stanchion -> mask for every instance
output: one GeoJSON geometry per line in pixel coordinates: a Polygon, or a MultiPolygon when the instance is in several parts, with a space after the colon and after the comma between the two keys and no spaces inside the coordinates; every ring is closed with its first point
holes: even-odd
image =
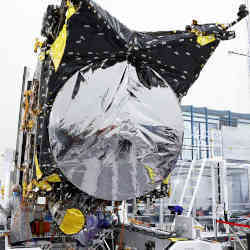
{"type": "Polygon", "coordinates": [[[247,249],[250,250],[250,233],[248,233],[246,234],[247,240],[247,249]]]}

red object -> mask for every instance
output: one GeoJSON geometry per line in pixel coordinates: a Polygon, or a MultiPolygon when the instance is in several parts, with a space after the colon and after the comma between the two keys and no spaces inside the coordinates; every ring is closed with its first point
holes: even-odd
{"type": "Polygon", "coordinates": [[[31,228],[32,234],[35,234],[36,232],[35,223],[34,220],[31,224],[31,228]]]}
{"type": "Polygon", "coordinates": [[[203,211],[201,210],[197,210],[196,213],[197,216],[204,216],[205,215],[203,211]]]}
{"type": "Polygon", "coordinates": [[[35,233],[36,235],[40,235],[40,225],[39,221],[35,221],[34,224],[35,222],[35,233]]]}
{"type": "Polygon", "coordinates": [[[43,225],[44,233],[46,233],[50,232],[50,223],[45,221],[44,223],[43,221],[43,225]]]}
{"type": "Polygon", "coordinates": [[[216,220],[217,223],[226,224],[233,226],[243,227],[248,228],[250,228],[250,225],[239,224],[237,223],[228,222],[220,220],[216,220]]]}

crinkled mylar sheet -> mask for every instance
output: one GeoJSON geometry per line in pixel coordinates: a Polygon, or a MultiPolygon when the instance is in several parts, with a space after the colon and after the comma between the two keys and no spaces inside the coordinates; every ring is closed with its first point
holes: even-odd
{"type": "Polygon", "coordinates": [[[144,195],[153,189],[166,178],[174,167],[181,149],[183,134],[183,121],[179,104],[176,95],[164,79],[150,67],[144,69],[143,74],[125,60],[108,67],[100,67],[95,70],[92,64],[77,72],[67,81],[58,93],[52,108],[49,125],[49,131],[51,147],[58,166],[66,177],[75,185],[83,191],[92,196],[106,200],[126,200],[144,195]],[[151,81],[151,86],[146,85],[147,81],[151,81]]]}

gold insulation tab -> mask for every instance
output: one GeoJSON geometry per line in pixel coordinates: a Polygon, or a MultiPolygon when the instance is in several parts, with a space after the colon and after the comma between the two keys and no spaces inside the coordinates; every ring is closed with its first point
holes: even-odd
{"type": "Polygon", "coordinates": [[[216,39],[214,34],[210,34],[212,35],[202,36],[198,36],[197,38],[197,42],[199,45],[204,46],[210,43],[215,41],[216,39]]]}
{"type": "Polygon", "coordinates": [[[66,15],[66,19],[62,29],[58,36],[52,45],[51,44],[50,55],[52,60],[55,68],[55,71],[57,71],[61,62],[64,52],[66,46],[67,36],[67,22],[71,17],[71,16],[75,14],[76,10],[73,4],[72,4],[68,1],[67,0],[68,11],[67,9],[66,15]]]}

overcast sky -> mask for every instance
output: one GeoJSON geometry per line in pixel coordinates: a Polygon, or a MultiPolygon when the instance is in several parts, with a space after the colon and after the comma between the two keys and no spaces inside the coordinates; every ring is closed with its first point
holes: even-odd
{"type": "MultiPolygon", "coordinates": [[[[33,52],[33,46],[35,38],[39,37],[40,33],[42,18],[48,4],[51,3],[60,3],[60,1],[52,0],[14,0],[10,1],[1,1],[1,7],[2,11],[0,16],[1,28],[0,53],[0,70],[1,74],[0,95],[0,151],[7,147],[15,148],[16,137],[23,68],[26,65],[34,69],[36,62],[36,57],[33,52]]],[[[192,19],[196,19],[201,23],[214,22],[227,23],[235,19],[239,4],[246,2],[243,0],[212,0],[208,1],[194,0],[176,0],[172,1],[162,0],[97,0],[100,5],[108,10],[122,22],[132,29],[143,31],[150,31],[180,29],[184,29],[186,25],[191,23],[192,19]]],[[[227,51],[232,50],[239,52],[247,53],[248,49],[247,32],[247,23],[244,21],[235,27],[238,36],[235,40],[222,42],[217,50],[202,72],[200,77],[190,90],[187,97],[184,98],[183,103],[187,105],[204,106],[215,109],[220,109],[231,110],[237,112],[250,112],[248,90],[247,58],[241,56],[229,55],[227,51]]]]}

